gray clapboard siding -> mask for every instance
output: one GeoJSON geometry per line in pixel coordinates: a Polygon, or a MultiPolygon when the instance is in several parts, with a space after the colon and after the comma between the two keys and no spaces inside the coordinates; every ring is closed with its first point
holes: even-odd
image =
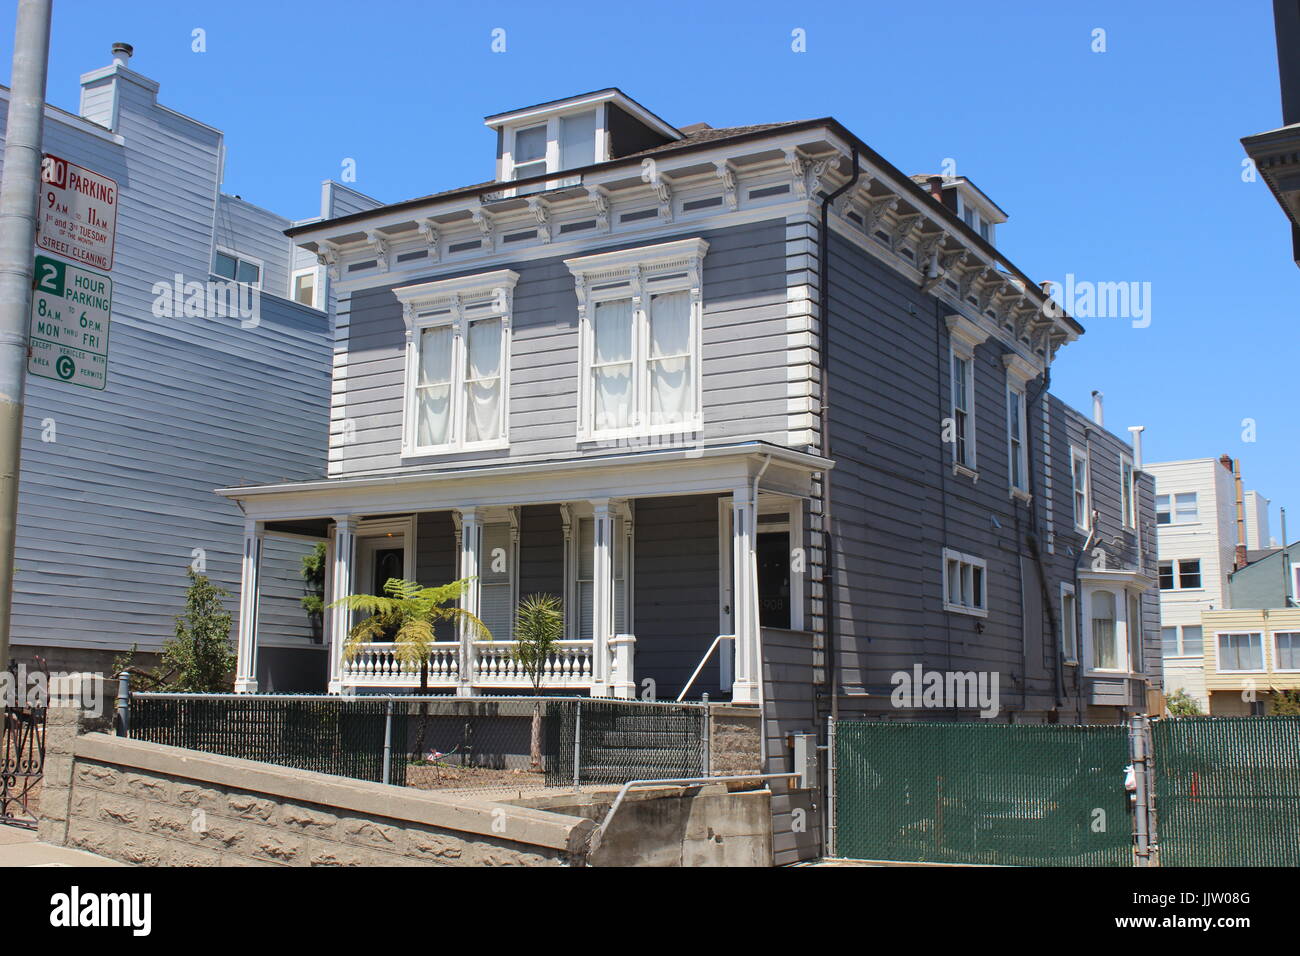
{"type": "MultiPolygon", "coordinates": [[[[798,733],[816,733],[821,742],[815,692],[818,674],[814,635],[808,632],[764,628],[762,632],[763,654],[763,700],[766,773],[783,773],[793,769],[788,735],[798,733]]],[[[784,865],[820,857],[823,822],[820,803],[814,791],[791,790],[784,782],[774,782],[772,786],[773,846],[775,865],[784,865]]]]}
{"type": "Polygon", "coordinates": [[[291,221],[236,197],[222,194],[217,205],[215,227],[215,244],[258,260],[262,263],[262,290],[288,298],[291,250],[290,241],[282,232],[290,226],[291,221]]]}
{"type": "MultiPolygon", "coordinates": [[[[181,611],[193,549],[203,549],[208,576],[232,593],[227,607],[235,612],[243,529],[239,508],[211,493],[216,486],[318,476],[323,467],[329,380],[328,320],[325,315],[264,293],[259,327],[243,330],[237,320],[154,316],[155,284],[209,279],[214,234],[223,231],[236,248],[278,248],[281,287],[289,254],[282,217],[226,196],[217,209],[221,133],[156,105],[151,90],[121,80],[116,138],[53,110],[47,114],[44,149],[116,180],[120,189],[107,388],[102,393],[30,376],[27,383],[13,633],[18,654],[24,646],[156,650],[174,631],[174,616],[181,611]]],[[[309,643],[308,621],[296,603],[303,593],[298,561],[305,544],[270,548],[263,570],[262,636],[269,641],[309,643]]],[[[97,88],[87,102],[108,103],[107,88],[97,88]]],[[[8,99],[0,96],[0,127],[7,116],[8,99]]]]}
{"type": "MultiPolygon", "coordinates": [[[[711,243],[704,267],[703,391],[705,439],[784,436],[786,427],[784,229],[782,220],[674,236],[702,236],[711,243]]],[[[442,455],[421,459],[418,465],[461,464],[517,458],[608,453],[606,448],[579,449],[576,445],[578,369],[577,303],[572,276],[559,257],[511,264],[520,275],[514,298],[509,408],[510,449],[467,455],[442,455]]],[[[397,303],[389,289],[359,291],[350,298],[341,378],[347,387],[335,390],[334,418],[355,422],[356,439],[337,448],[344,475],[400,468],[405,329],[397,303]]],[[[429,279],[474,274],[464,269],[429,275],[429,279]]]]}
{"type": "MultiPolygon", "coordinates": [[[[675,699],[719,632],[718,497],[701,495],[639,500],[635,502],[634,569],[635,674],[638,682],[652,679],[657,699],[675,699]]],[[[688,697],[695,700],[705,693],[718,700],[720,675],[717,653],[691,688],[688,697]]]]}

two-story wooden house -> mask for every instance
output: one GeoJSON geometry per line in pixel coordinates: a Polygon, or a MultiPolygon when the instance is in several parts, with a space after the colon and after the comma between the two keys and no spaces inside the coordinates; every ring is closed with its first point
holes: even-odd
{"type": "MultiPolygon", "coordinates": [[[[328,473],[315,480],[222,488],[247,515],[237,689],[257,688],[259,557],[266,535],[299,535],[329,542],[329,599],[404,576],[431,585],[472,577],[465,603],[490,625],[493,641],[465,641],[450,633],[427,664],[431,687],[461,694],[516,692],[528,686],[511,655],[512,607],[531,592],[563,597],[567,637],[548,666],[547,689],[618,697],[708,695],[766,707],[770,754],[784,753],[784,733],[818,727],[828,713],[949,719],[975,709],[949,705],[933,715],[891,701],[892,675],[914,668],[998,673],[1001,720],[1113,720],[1136,706],[1158,668],[1154,579],[1152,490],[1126,443],[1046,394],[1046,374],[1059,349],[1083,332],[993,245],[993,228],[1007,217],[968,180],[905,176],[833,118],[724,129],[672,126],[614,88],[487,117],[498,146],[493,180],[288,230],[328,270],[338,298],[328,473]]],[[[330,692],[413,689],[420,677],[380,642],[345,660],[349,613],[335,609],[328,622],[330,692]]]]}

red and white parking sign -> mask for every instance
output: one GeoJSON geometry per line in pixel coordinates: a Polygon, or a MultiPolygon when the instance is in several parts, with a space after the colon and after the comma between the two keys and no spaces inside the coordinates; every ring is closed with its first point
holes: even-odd
{"type": "Polygon", "coordinates": [[[42,185],[39,209],[37,247],[70,260],[92,266],[106,272],[112,270],[118,199],[117,182],[52,154],[45,154],[42,163],[42,185]]]}

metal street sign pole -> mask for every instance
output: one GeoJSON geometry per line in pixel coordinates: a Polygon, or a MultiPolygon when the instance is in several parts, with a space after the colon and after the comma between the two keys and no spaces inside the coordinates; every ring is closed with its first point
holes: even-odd
{"type": "Polygon", "coordinates": [[[10,629],[15,564],[14,557],[25,382],[32,289],[33,261],[42,158],[42,138],[48,63],[52,0],[19,0],[12,65],[11,92],[4,155],[3,179],[0,183],[0,670],[8,669],[10,629]]]}

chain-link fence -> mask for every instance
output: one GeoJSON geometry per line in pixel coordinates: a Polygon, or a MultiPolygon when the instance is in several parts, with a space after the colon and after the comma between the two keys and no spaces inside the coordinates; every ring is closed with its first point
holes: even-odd
{"type": "Polygon", "coordinates": [[[1238,718],[1192,717],[1167,718],[1153,722],[1156,794],[1162,866],[1300,866],[1300,715],[1238,718]]]}
{"type": "Polygon", "coordinates": [[[629,780],[703,775],[708,772],[708,705],[555,697],[376,697],[344,698],[324,696],[133,694],[129,706],[130,737],[314,771],[425,789],[499,791],[623,783],[629,780]]]}
{"type": "Polygon", "coordinates": [[[1124,779],[1129,760],[1128,729],[1120,726],[1008,725],[845,721],[835,724],[836,854],[847,858],[978,864],[1060,866],[1121,866],[1133,864],[1133,829],[1124,779]]]}

